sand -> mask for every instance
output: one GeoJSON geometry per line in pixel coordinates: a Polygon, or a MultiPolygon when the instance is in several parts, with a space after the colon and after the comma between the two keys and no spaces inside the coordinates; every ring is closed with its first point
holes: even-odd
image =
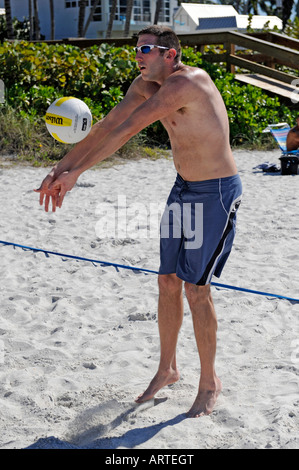
{"type": "MultiPolygon", "coordinates": [[[[164,450],[211,449],[290,449],[299,447],[299,338],[299,302],[212,286],[218,321],[218,342],[216,370],[223,383],[223,390],[213,414],[196,419],[185,417],[196,396],[200,369],[189,309],[185,299],[184,320],[178,343],[178,364],[181,374],[180,382],[160,390],[155,400],[137,406],[134,400],[146,387],[156,371],[159,358],[159,343],[157,323],[157,275],[113,267],[1,245],[0,400],[0,449],[159,449],[164,450]]],[[[130,161],[104,169],[92,169],[83,174],[59,211],[46,214],[39,205],[37,194],[33,192],[47,173],[47,169],[16,165],[0,167],[1,194],[0,199],[1,240],[36,248],[156,271],[159,265],[159,240],[155,233],[154,220],[176,177],[171,159],[130,161]],[[118,227],[115,237],[103,237],[103,229],[111,234],[112,227],[104,226],[103,209],[107,207],[117,212],[124,201],[131,211],[126,227],[118,227]],[[141,238],[136,235],[134,211],[142,213],[146,209],[152,218],[150,235],[145,221],[139,220],[141,238]]],[[[238,216],[238,227],[234,248],[220,280],[216,282],[299,299],[299,233],[298,176],[265,173],[253,167],[266,161],[278,163],[279,152],[238,151],[234,153],[245,190],[238,216]]]]}

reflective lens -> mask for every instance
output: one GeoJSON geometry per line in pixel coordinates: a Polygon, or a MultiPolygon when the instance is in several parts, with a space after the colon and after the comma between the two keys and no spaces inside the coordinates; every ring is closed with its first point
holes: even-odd
{"type": "Polygon", "coordinates": [[[153,45],[141,45],[143,46],[138,46],[134,48],[135,52],[141,51],[143,54],[147,54],[154,48],[156,48],[168,50],[169,48],[163,46],[153,45]]]}
{"type": "Polygon", "coordinates": [[[148,54],[151,50],[152,48],[148,45],[143,45],[145,46],[141,46],[140,49],[136,47],[135,49],[137,53],[138,49],[144,54],[148,54]]]}

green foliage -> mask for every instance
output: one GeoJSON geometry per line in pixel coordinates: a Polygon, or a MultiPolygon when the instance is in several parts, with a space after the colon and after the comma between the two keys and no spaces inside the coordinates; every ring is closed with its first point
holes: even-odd
{"type": "Polygon", "coordinates": [[[26,113],[20,112],[5,103],[0,108],[0,150],[6,154],[17,154],[19,158],[24,158],[30,161],[34,164],[39,164],[44,163],[48,164],[52,161],[58,160],[65,155],[70,146],[65,144],[59,143],[51,137],[45,127],[44,122],[28,116],[26,113]]]}
{"type": "MultiPolygon", "coordinates": [[[[285,30],[285,34],[296,39],[299,39],[299,17],[297,16],[296,16],[293,21],[289,20],[288,19],[287,25],[285,30]]],[[[298,3],[298,8],[299,6],[299,1],[298,3]]]]}
{"type": "Polygon", "coordinates": [[[281,104],[278,97],[272,98],[263,92],[260,88],[249,85],[241,85],[236,82],[232,74],[227,74],[224,79],[216,79],[215,83],[221,94],[227,109],[230,124],[231,140],[234,145],[247,143],[254,144],[260,144],[263,137],[262,131],[266,128],[269,123],[277,123],[285,120],[291,124],[295,122],[296,112],[281,104]]]}
{"type": "MultiPolygon", "coordinates": [[[[17,18],[13,18],[13,29],[15,37],[15,39],[21,40],[21,39],[25,40],[29,40],[30,34],[30,23],[28,19],[24,19],[23,21],[19,21],[17,18]]],[[[6,19],[5,15],[1,15],[0,18],[0,42],[2,42],[7,38],[6,23],[6,19]]]]}
{"type": "Polygon", "coordinates": [[[133,50],[110,47],[106,44],[83,49],[70,45],[49,45],[45,43],[30,43],[22,41],[12,43],[4,42],[0,47],[0,78],[4,81],[7,92],[7,103],[18,109],[25,111],[29,114],[43,114],[51,102],[59,96],[75,96],[87,101],[97,118],[101,118],[110,109],[121,100],[130,83],[136,76],[138,71],[135,63],[133,50]]]}
{"type": "MultiPolygon", "coordinates": [[[[136,63],[133,47],[116,47],[104,44],[83,49],[67,44],[50,45],[45,43],[31,43],[24,41],[15,41],[14,43],[4,42],[0,46],[0,78],[5,83],[6,93],[6,103],[0,107],[0,113],[4,118],[0,130],[0,148],[22,153],[31,152],[30,141],[33,147],[33,154],[46,158],[48,154],[59,158],[62,146],[49,135],[45,127],[43,117],[48,107],[56,98],[64,96],[75,96],[83,100],[91,110],[94,122],[103,118],[124,96],[130,84],[139,73],[136,63]],[[10,118],[14,124],[11,128],[6,124],[10,118]],[[14,125],[18,139],[11,134],[14,125]],[[22,127],[25,135],[20,137],[22,127]],[[9,141],[13,142],[13,146],[9,146],[9,141]]],[[[288,121],[291,125],[295,120],[295,112],[280,103],[278,98],[271,98],[259,89],[248,85],[240,85],[234,80],[232,75],[226,73],[222,66],[204,62],[201,53],[190,47],[185,47],[182,51],[182,61],[189,65],[203,68],[209,73],[222,95],[227,108],[230,124],[232,144],[238,144],[246,142],[257,143],[261,137],[262,131],[269,122],[288,121]]],[[[168,146],[168,136],[160,122],[153,124],[141,133],[142,142],[148,146],[159,146],[164,148],[168,146]]]]}

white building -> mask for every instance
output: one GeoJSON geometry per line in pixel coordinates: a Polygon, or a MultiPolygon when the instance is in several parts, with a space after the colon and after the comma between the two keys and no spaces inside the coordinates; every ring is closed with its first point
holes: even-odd
{"type": "MultiPolygon", "coordinates": [[[[71,38],[78,37],[78,28],[79,0],[54,0],[55,32],[55,39],[71,38]]],[[[131,19],[130,30],[130,37],[134,32],[138,32],[144,26],[153,24],[156,6],[156,0],[134,0],[134,6],[131,19]]],[[[100,0],[94,15],[86,33],[85,37],[90,38],[104,38],[106,34],[112,0],[100,0]]],[[[41,34],[47,39],[51,39],[51,25],[50,4],[49,0],[38,0],[38,9],[41,34]]],[[[113,24],[112,37],[120,37],[124,35],[123,33],[125,24],[127,0],[117,0],[117,4],[116,17],[113,24]]],[[[178,6],[177,0],[162,0],[162,7],[158,23],[172,27],[174,11],[178,6]]],[[[22,20],[29,17],[28,6],[28,1],[22,0],[11,0],[11,4],[12,16],[22,20]]],[[[85,12],[85,24],[89,15],[94,0],[87,0],[88,5],[85,12]]],[[[0,12],[4,5],[4,0],[0,0],[0,12]]]]}
{"type": "MultiPolygon", "coordinates": [[[[246,32],[249,18],[247,15],[239,15],[232,5],[181,3],[179,8],[177,0],[163,0],[159,20],[159,24],[170,26],[178,34],[199,33],[210,32],[214,30],[220,31],[235,30],[246,32]]],[[[55,39],[73,38],[78,36],[79,0],[54,0],[55,34],[55,39]]],[[[134,6],[131,19],[129,36],[138,31],[144,26],[153,24],[156,7],[156,0],[134,0],[134,6]]],[[[108,23],[112,0],[100,0],[86,33],[85,38],[105,38],[108,23]]],[[[51,25],[50,4],[49,0],[38,0],[38,8],[41,34],[47,39],[51,39],[51,25]]],[[[122,37],[124,32],[127,4],[127,0],[117,0],[117,8],[111,37],[122,37]]],[[[282,20],[275,16],[253,15],[251,22],[251,29],[262,29],[266,23],[272,28],[276,26],[282,31],[282,20]]],[[[28,0],[11,0],[12,17],[22,20],[29,17],[28,0]]],[[[85,12],[85,24],[88,18],[94,0],[87,0],[87,6],[85,12]]],[[[4,0],[0,0],[0,16],[4,9],[4,0]]]]}
{"type": "MultiPolygon", "coordinates": [[[[259,30],[263,29],[267,24],[270,29],[271,29],[275,27],[276,26],[281,31],[283,27],[282,20],[276,16],[257,15],[253,15],[252,18],[251,25],[250,23],[251,28],[255,30],[259,30]]],[[[247,15],[237,15],[237,22],[238,30],[242,31],[246,31],[246,30],[248,26],[249,16],[247,15]]]]}
{"type": "MultiPolygon", "coordinates": [[[[175,32],[178,34],[199,33],[211,32],[213,30],[221,31],[234,30],[245,32],[247,28],[249,19],[249,15],[239,15],[232,5],[181,3],[181,5],[175,13],[173,23],[175,32]]],[[[266,23],[272,28],[276,25],[281,31],[282,27],[282,20],[275,16],[257,15],[253,15],[250,25],[252,29],[263,29],[266,23]]]]}

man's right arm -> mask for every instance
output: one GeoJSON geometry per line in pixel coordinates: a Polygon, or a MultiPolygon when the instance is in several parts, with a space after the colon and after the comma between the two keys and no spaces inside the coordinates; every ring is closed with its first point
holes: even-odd
{"type": "MultiPolygon", "coordinates": [[[[58,177],[64,173],[69,172],[74,168],[78,167],[87,154],[113,131],[117,127],[125,121],[137,107],[145,101],[145,98],[142,89],[142,78],[139,76],[134,80],[124,98],[118,105],[114,108],[100,121],[93,125],[89,134],[85,139],[78,143],[64,156],[62,160],[58,162],[43,181],[39,189],[34,190],[40,193],[40,204],[43,205],[45,197],[45,210],[48,211],[50,198],[52,201],[52,210],[55,211],[57,203],[57,198],[55,193],[49,187],[58,177]]],[[[72,188],[76,181],[70,181],[68,191],[72,188]]]]}
{"type": "Polygon", "coordinates": [[[54,172],[56,177],[64,171],[68,171],[77,166],[81,159],[103,140],[108,134],[125,121],[136,108],[145,100],[140,87],[140,77],[137,77],[132,84],[122,101],[116,106],[100,121],[93,125],[89,135],[83,140],[74,146],[54,168],[54,172]]]}

